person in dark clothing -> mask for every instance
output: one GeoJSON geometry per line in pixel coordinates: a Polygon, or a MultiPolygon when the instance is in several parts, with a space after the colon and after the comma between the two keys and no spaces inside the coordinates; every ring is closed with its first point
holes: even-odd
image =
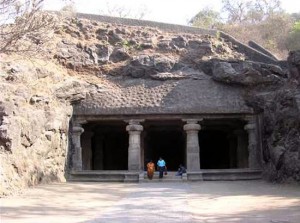
{"type": "Polygon", "coordinates": [[[176,174],[176,176],[182,176],[183,173],[186,173],[186,169],[181,163],[176,174]]]}

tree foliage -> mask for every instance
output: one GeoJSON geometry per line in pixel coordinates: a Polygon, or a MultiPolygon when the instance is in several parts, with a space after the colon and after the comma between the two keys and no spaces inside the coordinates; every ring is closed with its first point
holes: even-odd
{"type": "Polygon", "coordinates": [[[294,23],[292,30],[288,35],[286,42],[287,48],[290,50],[300,50],[300,20],[294,23]]]}
{"type": "Polygon", "coordinates": [[[249,23],[247,24],[259,23],[271,17],[282,13],[283,11],[280,0],[222,0],[223,5],[222,10],[227,16],[226,21],[229,24],[242,24],[249,23]]]}
{"type": "MultiPolygon", "coordinates": [[[[222,0],[222,13],[223,19],[213,23],[216,28],[224,31],[232,35],[241,41],[246,43],[251,40],[256,42],[281,57],[286,57],[287,53],[287,50],[298,48],[300,40],[298,30],[292,27],[295,22],[300,20],[300,13],[288,14],[282,9],[280,0],[222,0]]],[[[207,20],[205,16],[212,17],[209,10],[205,9],[197,14],[190,22],[191,25],[204,28],[209,28],[205,25],[207,20]]]]}
{"type": "Polygon", "coordinates": [[[208,28],[213,28],[218,27],[221,23],[221,17],[219,12],[215,11],[210,8],[204,8],[204,9],[197,13],[189,22],[189,24],[197,27],[208,28]]]}

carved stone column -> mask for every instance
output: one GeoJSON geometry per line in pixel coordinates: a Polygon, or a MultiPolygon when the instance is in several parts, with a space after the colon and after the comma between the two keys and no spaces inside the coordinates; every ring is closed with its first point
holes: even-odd
{"type": "Polygon", "coordinates": [[[75,125],[72,129],[72,142],[74,147],[73,162],[73,170],[80,171],[82,170],[82,150],[80,138],[82,133],[84,132],[84,130],[79,123],[76,127],[75,125]]]}
{"type": "Polygon", "coordinates": [[[248,120],[248,124],[246,124],[244,128],[248,133],[248,146],[249,160],[248,158],[249,168],[252,169],[260,169],[260,165],[258,161],[258,157],[257,144],[258,146],[257,137],[256,126],[255,119],[253,118],[249,119],[248,120]]]}
{"type": "Polygon", "coordinates": [[[92,131],[88,131],[86,129],[82,135],[81,139],[82,155],[82,165],[83,165],[82,169],[85,170],[91,170],[92,168],[92,138],[94,134],[92,131]]]}
{"type": "Polygon", "coordinates": [[[200,169],[200,150],[198,137],[198,133],[201,128],[200,124],[198,124],[198,120],[194,120],[190,119],[192,120],[183,120],[187,122],[188,123],[184,125],[184,129],[186,132],[186,149],[187,167],[187,171],[199,171],[200,169]]]}
{"type": "Polygon", "coordinates": [[[143,126],[139,124],[142,120],[131,120],[127,123],[129,123],[126,128],[126,132],[127,130],[129,134],[129,139],[128,158],[128,170],[131,171],[140,171],[141,169],[141,133],[143,130],[143,126]]]}
{"type": "Polygon", "coordinates": [[[238,129],[234,131],[235,136],[236,134],[237,140],[237,167],[240,168],[247,168],[248,166],[248,157],[249,157],[248,153],[247,142],[246,131],[242,129],[238,129]]]}

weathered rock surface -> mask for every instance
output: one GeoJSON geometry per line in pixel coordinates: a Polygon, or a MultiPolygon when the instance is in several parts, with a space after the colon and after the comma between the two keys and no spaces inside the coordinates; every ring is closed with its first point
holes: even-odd
{"type": "Polygon", "coordinates": [[[268,65],[259,63],[251,62],[237,61],[235,62],[214,62],[212,69],[212,76],[214,80],[219,81],[224,83],[241,85],[246,86],[254,86],[263,84],[266,85],[276,85],[283,82],[283,77],[287,77],[280,67],[273,65],[268,65]]]}
{"type": "Polygon", "coordinates": [[[296,80],[299,85],[300,81],[300,51],[293,51],[291,52],[290,52],[288,57],[287,59],[289,67],[290,73],[290,78],[296,80]]]}
{"type": "Polygon", "coordinates": [[[300,148],[300,118],[299,95],[300,91],[299,86],[290,83],[295,81],[292,79],[284,85],[275,90],[273,89],[261,91],[260,89],[254,89],[248,93],[248,102],[256,109],[262,111],[264,124],[263,135],[263,156],[265,164],[264,174],[267,179],[274,181],[286,181],[291,182],[300,180],[300,164],[299,160],[300,148]]]}
{"type": "Polygon", "coordinates": [[[55,74],[53,67],[48,64],[47,68],[35,67],[21,60],[12,63],[8,57],[1,61],[1,67],[0,86],[1,90],[0,99],[0,150],[1,176],[1,185],[0,196],[12,194],[17,192],[22,188],[41,183],[48,183],[54,181],[65,181],[64,175],[67,153],[68,142],[69,120],[72,113],[72,108],[69,102],[64,100],[60,102],[55,95],[55,87],[64,78],[61,70],[55,74]],[[8,78],[11,74],[14,69],[15,79],[8,78]],[[16,72],[18,66],[20,70],[16,72]]]}
{"type": "MultiPolygon", "coordinates": [[[[88,99],[91,105],[103,108],[120,107],[142,107],[149,109],[161,106],[165,103],[175,104],[172,92],[183,98],[189,87],[199,87],[205,83],[218,83],[218,87],[229,88],[243,92],[239,97],[244,97],[248,106],[261,113],[264,122],[263,141],[264,175],[269,179],[280,181],[300,181],[300,93],[299,89],[300,73],[300,52],[292,52],[288,58],[289,72],[278,66],[247,60],[247,56],[232,43],[223,39],[206,35],[164,32],[156,28],[146,27],[132,27],[123,25],[107,24],[88,20],[66,19],[56,31],[52,42],[55,47],[46,57],[54,60],[48,62],[30,63],[25,60],[15,60],[14,55],[3,57],[0,63],[0,89],[0,155],[2,186],[0,195],[8,195],[28,186],[51,181],[63,181],[67,163],[69,120],[72,114],[72,105],[77,104],[84,99],[88,99]],[[178,85],[178,91],[172,91],[178,85]],[[210,80],[205,82],[200,80],[210,80]]],[[[197,96],[193,95],[193,100],[200,100],[197,96]]],[[[211,86],[204,86],[205,90],[211,86]]],[[[170,106],[170,111],[175,107],[170,106]]]]}

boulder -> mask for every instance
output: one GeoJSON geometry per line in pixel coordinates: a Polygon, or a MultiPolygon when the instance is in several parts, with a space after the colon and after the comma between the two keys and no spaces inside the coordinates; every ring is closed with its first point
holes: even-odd
{"type": "Polygon", "coordinates": [[[119,62],[124,61],[130,58],[130,56],[126,50],[125,48],[115,48],[112,52],[109,57],[109,60],[115,63],[119,62]]]}
{"type": "Polygon", "coordinates": [[[175,64],[175,60],[169,57],[161,55],[149,55],[141,54],[143,55],[134,56],[128,65],[124,68],[126,75],[129,75],[136,78],[137,77],[149,77],[149,75],[152,75],[158,73],[170,72],[173,68],[175,64]]]}
{"type": "MultiPolygon", "coordinates": [[[[243,61],[230,63],[231,62],[219,61],[214,61],[212,69],[212,78],[217,81],[229,84],[234,84],[246,86],[252,86],[264,84],[266,85],[275,84],[281,83],[283,80],[282,76],[284,76],[282,71],[278,66],[273,69],[265,69],[263,64],[256,63],[243,61]]],[[[268,66],[273,67],[273,64],[268,66]]]]}

